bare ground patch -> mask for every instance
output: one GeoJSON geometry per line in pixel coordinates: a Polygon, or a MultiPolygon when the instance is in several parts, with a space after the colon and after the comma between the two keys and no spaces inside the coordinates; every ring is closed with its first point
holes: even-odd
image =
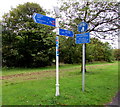
{"type": "Polygon", "coordinates": [[[26,78],[26,81],[28,79],[31,80],[29,79],[34,79],[36,78],[31,76],[37,76],[35,75],[39,76],[38,75],[42,77],[48,74],[52,74],[51,73],[56,71],[39,71],[41,72],[37,72],[27,73],[23,73],[11,75],[4,76],[0,77],[0,79],[5,80],[11,79],[19,77],[26,77],[26,78]],[[27,78],[27,77],[29,77],[31,78],[27,78]]]}
{"type": "MultiPolygon", "coordinates": [[[[55,70],[51,71],[43,71],[35,72],[23,73],[11,75],[4,76],[0,76],[0,79],[5,80],[7,80],[17,78],[23,77],[23,80],[28,80],[37,79],[38,75],[40,77],[46,77],[55,75],[55,70]]],[[[106,64],[98,65],[92,65],[86,67],[90,69],[91,69],[99,67],[102,67],[108,65],[114,65],[114,63],[110,64],[106,64]]],[[[62,72],[67,71],[68,72],[74,69],[79,69],[79,70],[82,68],[78,67],[72,67],[74,68],[61,70],[59,71],[62,72]]]]}

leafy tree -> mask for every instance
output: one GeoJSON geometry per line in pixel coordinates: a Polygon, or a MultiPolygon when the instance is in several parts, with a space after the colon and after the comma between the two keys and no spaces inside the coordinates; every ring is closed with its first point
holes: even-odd
{"type": "Polygon", "coordinates": [[[34,12],[46,15],[46,14],[43,10],[39,5],[35,3],[31,3],[27,2],[27,3],[17,6],[17,8],[12,8],[11,11],[3,16],[3,20],[2,23],[4,31],[3,31],[2,36],[2,40],[3,58],[3,65],[9,66],[22,67],[33,67],[37,66],[38,67],[43,66],[50,65],[52,61],[54,58],[55,49],[52,47],[56,45],[55,44],[54,39],[55,41],[54,34],[52,31],[54,28],[36,23],[33,21],[32,16],[34,12]]]}
{"type": "Polygon", "coordinates": [[[62,5],[60,9],[61,11],[61,19],[65,19],[63,20],[65,21],[61,20],[61,26],[67,28],[68,28],[74,31],[76,33],[74,34],[81,33],[77,31],[77,27],[80,22],[83,21],[87,22],[89,25],[89,27],[87,31],[85,32],[90,32],[91,34],[92,35],[101,39],[111,39],[111,40],[118,36],[118,31],[120,27],[119,22],[119,2],[97,2],[91,1],[93,2],[83,1],[79,1],[79,2],[76,0],[72,1],[68,1],[66,2],[63,0],[62,1],[60,0],[60,1],[62,5]]]}
{"type": "Polygon", "coordinates": [[[100,39],[95,38],[91,38],[91,42],[88,44],[87,44],[86,48],[87,46],[86,52],[87,50],[86,57],[87,62],[99,61],[103,61],[112,62],[114,59],[113,52],[111,47],[108,42],[104,43],[99,40],[100,39]]]}
{"type": "MultiPolygon", "coordinates": [[[[110,62],[114,60],[113,53],[111,46],[110,47],[109,43],[106,42],[106,43],[101,42],[99,39],[95,38],[91,38],[91,42],[86,44],[86,62],[88,63],[96,61],[105,61],[110,62]]],[[[65,39],[67,38],[64,37],[60,37],[60,61],[62,62],[71,64],[76,63],[81,63],[82,61],[82,45],[81,45],[74,44],[72,43],[76,41],[72,38],[65,39]]]]}
{"type": "Polygon", "coordinates": [[[107,41],[106,44],[105,42],[103,46],[104,50],[104,54],[103,52],[104,58],[104,60],[108,62],[113,62],[114,60],[114,55],[113,50],[107,41]]]}
{"type": "MultiPolygon", "coordinates": [[[[89,25],[89,27],[87,31],[85,32],[90,32],[90,34],[93,38],[94,37],[101,39],[112,40],[114,41],[118,36],[119,31],[118,31],[120,27],[119,22],[119,3],[117,2],[99,2],[91,1],[93,2],[86,1],[82,1],[82,0],[78,2],[77,0],[72,1],[70,0],[69,1],[63,0],[59,0],[59,3],[62,4],[61,9],[60,7],[61,15],[61,27],[64,28],[74,31],[75,34],[81,33],[77,31],[77,27],[80,22],[84,21],[88,23],[89,25]],[[63,19],[65,20],[62,20],[63,19]]],[[[97,55],[93,55],[89,56],[89,57],[91,61],[94,57],[96,61],[104,58],[103,55],[98,56],[100,57],[96,57],[94,56],[101,54],[99,53],[94,53],[97,55]]],[[[97,48],[99,48],[96,46],[92,49],[97,48]]],[[[88,52],[88,47],[86,48],[88,52]]],[[[75,43],[70,43],[73,44],[75,43]]],[[[86,54],[88,54],[87,52],[86,54]]],[[[102,49],[101,50],[102,52],[102,49]]]]}
{"type": "Polygon", "coordinates": [[[113,50],[114,54],[115,60],[118,60],[119,62],[120,58],[120,49],[115,49],[113,50]]]}
{"type": "Polygon", "coordinates": [[[71,64],[76,63],[80,63],[82,58],[82,57],[81,53],[82,55],[81,50],[82,47],[75,44],[75,42],[74,38],[70,38],[66,39],[65,37],[60,37],[60,61],[62,62],[71,64]]]}

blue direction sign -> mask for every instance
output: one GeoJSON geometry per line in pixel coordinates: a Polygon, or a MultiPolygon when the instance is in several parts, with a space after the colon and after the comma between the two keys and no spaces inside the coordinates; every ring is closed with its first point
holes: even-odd
{"type": "Polygon", "coordinates": [[[85,22],[80,22],[82,23],[78,24],[78,30],[79,32],[83,32],[87,31],[88,27],[88,24],[85,22]]]}
{"type": "Polygon", "coordinates": [[[37,23],[43,24],[55,27],[55,18],[53,18],[46,16],[36,13],[34,13],[33,16],[33,20],[37,23]]]}
{"type": "Polygon", "coordinates": [[[72,31],[61,29],[59,29],[59,35],[67,36],[72,37],[74,36],[74,33],[72,31]]]}
{"type": "Polygon", "coordinates": [[[82,34],[76,34],[76,44],[89,43],[90,43],[90,33],[86,33],[82,34]]]}

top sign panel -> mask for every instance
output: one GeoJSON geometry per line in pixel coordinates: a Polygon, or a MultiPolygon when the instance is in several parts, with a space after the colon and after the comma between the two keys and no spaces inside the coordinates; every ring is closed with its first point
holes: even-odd
{"type": "Polygon", "coordinates": [[[43,24],[55,27],[55,18],[53,18],[46,16],[36,13],[34,13],[33,16],[33,20],[37,23],[43,24]]]}
{"type": "Polygon", "coordinates": [[[85,22],[80,22],[82,23],[78,24],[78,30],[79,32],[83,32],[87,31],[88,27],[88,24],[85,22]]]}
{"type": "Polygon", "coordinates": [[[74,36],[74,33],[72,31],[61,29],[59,29],[59,35],[67,36],[72,37],[74,36]]]}

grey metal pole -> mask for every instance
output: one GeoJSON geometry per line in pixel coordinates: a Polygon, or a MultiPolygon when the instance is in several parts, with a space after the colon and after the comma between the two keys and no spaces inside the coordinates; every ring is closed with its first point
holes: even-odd
{"type": "Polygon", "coordinates": [[[82,59],[83,63],[82,67],[83,65],[82,69],[83,67],[82,72],[82,90],[84,93],[85,87],[85,42],[83,45],[82,51],[83,55],[82,59]]]}
{"type": "Polygon", "coordinates": [[[58,7],[54,7],[54,9],[56,16],[56,22],[55,20],[56,24],[56,36],[57,34],[56,39],[56,92],[55,96],[59,96],[60,95],[59,90],[59,35],[58,37],[59,33],[59,18],[60,12],[58,7]]]}
{"type": "Polygon", "coordinates": [[[60,95],[59,90],[59,35],[58,37],[59,33],[59,22],[57,17],[56,19],[56,35],[57,33],[56,40],[56,92],[55,96],[59,96],[60,95]]]}

